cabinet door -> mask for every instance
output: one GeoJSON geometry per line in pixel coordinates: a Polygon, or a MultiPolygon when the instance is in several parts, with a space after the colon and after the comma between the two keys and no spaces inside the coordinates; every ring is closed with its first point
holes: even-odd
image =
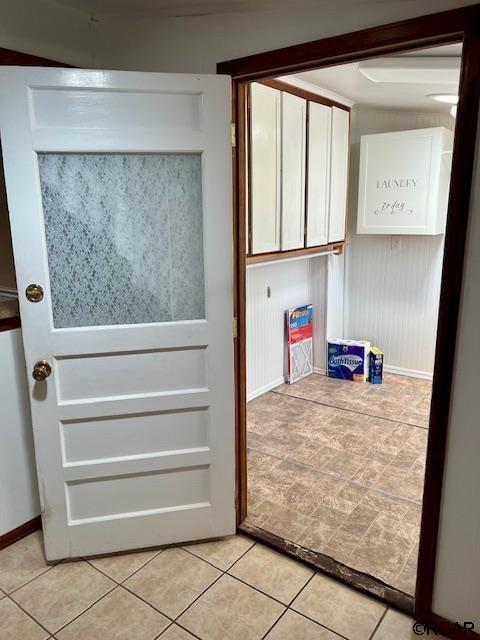
{"type": "Polygon", "coordinates": [[[443,127],[390,132],[361,136],[357,234],[399,234],[432,235],[445,232],[450,174],[451,151],[453,146],[453,132],[443,127]]]}
{"type": "Polygon", "coordinates": [[[257,83],[252,83],[251,88],[251,194],[250,198],[251,216],[252,254],[276,251],[280,250],[280,101],[280,91],[257,83]]]}
{"type": "Polygon", "coordinates": [[[332,107],[332,131],[331,154],[330,208],[328,242],[330,243],[345,240],[345,229],[347,194],[348,163],[349,155],[349,125],[350,115],[348,111],[336,107],[332,107]]]}
{"type": "Polygon", "coordinates": [[[322,245],[328,243],[328,218],[330,191],[330,156],[331,134],[331,108],[318,103],[309,102],[308,135],[308,166],[307,189],[307,247],[322,245]]]}
{"type": "Polygon", "coordinates": [[[306,100],[282,91],[282,205],[281,250],[290,250],[304,247],[305,209],[305,153],[306,131],[306,100]]]}

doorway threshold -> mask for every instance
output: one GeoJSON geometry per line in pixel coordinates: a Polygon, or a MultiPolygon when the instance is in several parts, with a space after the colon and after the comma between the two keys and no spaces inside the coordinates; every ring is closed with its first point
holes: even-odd
{"type": "Polygon", "coordinates": [[[414,610],[414,597],[394,588],[378,579],[340,563],[331,557],[299,545],[245,521],[237,527],[238,531],[256,540],[269,547],[304,563],[318,570],[324,574],[340,581],[360,591],[376,598],[407,614],[412,615],[414,610]]]}

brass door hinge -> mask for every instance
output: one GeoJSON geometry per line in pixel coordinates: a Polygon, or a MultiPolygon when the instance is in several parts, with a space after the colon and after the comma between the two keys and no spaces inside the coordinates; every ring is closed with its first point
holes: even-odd
{"type": "Polygon", "coordinates": [[[236,146],[236,125],[233,121],[231,124],[231,145],[234,149],[236,146]]]}
{"type": "Polygon", "coordinates": [[[233,337],[235,340],[238,336],[238,322],[236,317],[234,317],[233,320],[233,337]]]}

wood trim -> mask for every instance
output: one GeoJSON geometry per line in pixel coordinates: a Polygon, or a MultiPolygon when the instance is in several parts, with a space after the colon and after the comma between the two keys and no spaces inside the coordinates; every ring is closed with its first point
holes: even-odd
{"type": "Polygon", "coordinates": [[[350,107],[344,104],[335,101],[310,91],[298,87],[276,79],[265,79],[259,81],[259,83],[284,92],[289,93],[298,97],[330,107],[334,106],[349,112],[352,111],[350,107]]]}
{"type": "Polygon", "coordinates": [[[247,170],[244,177],[247,193],[247,197],[245,201],[246,212],[245,217],[248,222],[248,234],[245,246],[248,247],[248,254],[252,253],[253,243],[253,229],[252,206],[252,190],[251,186],[252,166],[252,138],[251,134],[252,128],[252,115],[251,106],[252,104],[251,83],[245,85],[246,116],[244,124],[243,139],[246,149],[246,160],[243,166],[247,170]]]}
{"type": "Polygon", "coordinates": [[[470,204],[470,195],[473,171],[480,99],[480,87],[478,80],[480,73],[480,16],[476,15],[476,21],[465,25],[465,32],[452,164],[439,308],[428,443],[419,552],[416,604],[416,614],[426,619],[431,616],[443,479],[446,454],[458,325],[470,204]]]}
{"type": "Polygon", "coordinates": [[[236,447],[237,451],[236,460],[236,469],[237,483],[236,487],[237,503],[237,525],[247,517],[247,450],[246,413],[247,399],[246,376],[246,226],[246,219],[248,207],[247,198],[247,155],[249,147],[247,141],[248,131],[247,120],[248,116],[247,107],[247,102],[249,87],[246,83],[239,83],[235,86],[232,103],[237,136],[236,145],[234,152],[234,201],[236,205],[234,212],[234,250],[235,260],[234,265],[235,291],[236,295],[234,304],[238,330],[235,342],[236,380],[236,447]]]}
{"type": "Polygon", "coordinates": [[[17,316],[13,317],[0,319],[0,332],[16,329],[20,327],[21,327],[21,322],[20,317],[17,316]]]}
{"type": "Polygon", "coordinates": [[[255,80],[367,59],[373,57],[461,41],[463,34],[470,24],[474,23],[480,15],[480,5],[474,5],[388,24],[266,52],[219,63],[217,67],[218,73],[231,75],[234,80],[255,80]]]}
{"type": "MultiPolygon", "coordinates": [[[[221,63],[217,67],[218,72],[232,75],[234,86],[250,81],[318,68],[411,50],[463,41],[462,67],[453,157],[437,335],[437,354],[435,366],[425,482],[417,582],[415,601],[415,617],[428,620],[432,618],[432,602],[444,466],[446,450],[453,370],[468,219],[480,96],[480,86],[477,81],[480,71],[480,6],[479,4],[320,40],[221,63]],[[438,356],[442,348],[442,368],[438,356]]],[[[245,300],[239,300],[239,340],[245,340],[245,300]]],[[[246,412],[243,406],[239,416],[239,440],[246,443],[246,412]]],[[[235,222],[241,227],[245,228],[245,212],[239,204],[235,222]]],[[[245,388],[245,362],[239,362],[239,387],[245,388]]],[[[245,271],[245,260],[241,252],[236,267],[239,271],[245,271]]],[[[239,393],[238,400],[244,402],[245,394],[239,393]]],[[[245,292],[244,287],[236,292],[241,297],[245,292]]],[[[246,356],[244,346],[240,360],[246,356]]],[[[242,485],[246,491],[246,477],[242,485]]]]}
{"type": "Polygon", "coordinates": [[[8,49],[0,48],[0,65],[31,66],[62,67],[72,67],[72,65],[57,61],[8,49]]]}
{"type": "Polygon", "coordinates": [[[343,252],[344,241],[329,244],[290,250],[250,255],[246,257],[246,264],[250,264],[276,260],[275,261],[298,256],[306,256],[318,253],[321,251],[326,251],[338,249],[338,253],[340,256],[343,252]]]}
{"type": "Polygon", "coordinates": [[[244,521],[238,528],[240,532],[249,536],[276,550],[284,553],[318,570],[327,575],[337,579],[363,592],[379,599],[412,616],[414,605],[414,598],[366,574],[346,566],[331,557],[311,550],[284,539],[274,534],[244,521]]]}
{"type": "Polygon", "coordinates": [[[31,533],[35,531],[40,530],[42,527],[41,517],[37,516],[31,520],[8,532],[0,536],[0,550],[12,544],[25,537],[31,533]]]}

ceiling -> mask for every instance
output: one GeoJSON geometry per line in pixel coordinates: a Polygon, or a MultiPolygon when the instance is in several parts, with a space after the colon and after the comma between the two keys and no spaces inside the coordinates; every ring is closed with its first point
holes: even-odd
{"type": "MultiPolygon", "coordinates": [[[[415,65],[418,65],[418,70],[428,62],[428,58],[437,58],[442,57],[452,59],[460,66],[461,50],[461,44],[427,49],[397,56],[393,60],[392,67],[405,57],[410,58],[406,66],[410,67],[411,82],[400,82],[392,81],[395,77],[392,71],[392,78],[387,82],[374,82],[363,75],[359,69],[360,63],[347,64],[296,74],[294,77],[310,84],[341,95],[358,105],[392,109],[397,108],[427,112],[440,112],[449,113],[450,105],[439,103],[426,96],[433,94],[457,94],[459,85],[452,83],[446,68],[444,82],[441,71],[436,73],[438,82],[428,82],[418,81],[415,72],[415,65]]],[[[432,62],[432,66],[438,63],[438,59],[432,62]]],[[[385,57],[378,59],[385,62],[385,57]]]]}
{"type": "MultiPolygon", "coordinates": [[[[156,15],[165,17],[192,16],[245,11],[279,10],[293,7],[297,8],[316,7],[323,4],[328,4],[332,0],[51,0],[59,6],[68,7],[97,18],[123,18],[135,16],[152,16],[156,15]]],[[[384,0],[336,0],[337,4],[356,5],[368,2],[380,2],[384,0]]]]}

